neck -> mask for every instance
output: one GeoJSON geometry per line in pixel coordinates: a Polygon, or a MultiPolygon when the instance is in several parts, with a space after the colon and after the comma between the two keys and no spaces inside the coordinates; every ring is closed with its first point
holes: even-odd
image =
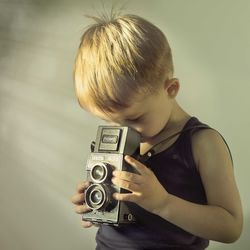
{"type": "MultiPolygon", "coordinates": [[[[190,118],[191,116],[182,109],[176,101],[174,101],[172,110],[165,126],[158,134],[153,137],[142,143],[141,144],[141,154],[143,154],[156,144],[165,139],[173,134],[182,130],[186,123],[190,118]]],[[[169,144],[173,143],[174,139],[168,142],[171,143],[169,144]]]]}
{"type": "Polygon", "coordinates": [[[186,122],[190,119],[191,116],[182,109],[176,101],[174,101],[172,110],[169,118],[166,125],[163,130],[166,131],[172,132],[173,131],[175,132],[184,126],[186,122]]]}

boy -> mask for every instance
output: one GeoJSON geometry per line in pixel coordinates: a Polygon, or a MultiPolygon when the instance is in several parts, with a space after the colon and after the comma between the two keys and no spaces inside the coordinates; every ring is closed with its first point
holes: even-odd
{"type": "MultiPolygon", "coordinates": [[[[108,122],[133,128],[141,134],[140,154],[144,155],[153,149],[157,149],[157,153],[148,159],[145,164],[125,155],[125,160],[140,173],[134,174],[123,171],[114,171],[112,183],[131,192],[124,194],[114,193],[114,200],[128,201],[138,205],[138,223],[116,227],[104,225],[100,226],[96,237],[97,249],[200,249],[205,249],[208,245],[209,239],[228,243],[236,241],[240,236],[242,229],[242,207],[234,176],[232,163],[229,150],[225,142],[218,132],[201,123],[198,119],[187,114],[179,105],[175,99],[179,90],[179,80],[173,76],[173,65],[171,49],[165,36],[157,27],[143,18],[133,15],[121,15],[108,18],[94,18],[96,23],[88,28],[82,37],[75,64],[75,88],[79,103],[85,110],[108,122]]],[[[71,199],[76,206],[75,212],[81,214],[90,211],[84,201],[84,191],[88,186],[89,182],[83,182],[78,185],[77,192],[71,199]]],[[[92,226],[90,222],[82,221],[84,228],[92,226]]]]}

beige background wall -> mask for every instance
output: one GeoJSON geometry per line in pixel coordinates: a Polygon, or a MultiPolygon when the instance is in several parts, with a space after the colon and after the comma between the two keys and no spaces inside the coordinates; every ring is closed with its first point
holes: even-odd
{"type": "MultiPolygon", "coordinates": [[[[82,30],[88,22],[82,14],[93,13],[93,9],[101,6],[101,1],[60,0],[0,0],[0,250],[7,250],[89,250],[94,249],[94,229],[85,230],[80,227],[80,217],[73,213],[73,206],[69,200],[75,189],[76,183],[84,178],[84,164],[89,152],[89,143],[95,136],[95,132],[99,121],[82,111],[75,98],[72,79],[72,66],[82,30]]],[[[181,91],[178,99],[185,109],[218,129],[226,138],[234,155],[235,173],[242,198],[245,215],[245,227],[241,238],[237,243],[230,245],[212,243],[209,249],[214,250],[234,249],[249,250],[250,216],[249,181],[250,177],[249,158],[249,134],[250,120],[249,116],[250,66],[250,0],[188,0],[167,0],[149,1],[135,0],[127,1],[127,11],[144,16],[164,30],[172,46],[176,67],[176,74],[181,80],[181,91]]],[[[111,1],[102,0],[108,6],[111,1]]],[[[122,4],[126,1],[114,1],[122,4]]]]}

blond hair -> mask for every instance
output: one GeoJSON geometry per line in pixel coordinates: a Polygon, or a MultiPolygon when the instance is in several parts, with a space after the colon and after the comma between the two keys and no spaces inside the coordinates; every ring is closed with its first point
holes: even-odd
{"type": "Polygon", "coordinates": [[[148,21],[136,15],[127,14],[125,15],[114,15],[109,18],[99,17],[91,17],[97,22],[88,27],[82,36],[75,62],[74,72],[75,88],[77,97],[80,105],[86,109],[93,107],[103,111],[112,111],[129,106],[136,96],[156,93],[160,85],[167,79],[173,77],[173,65],[171,49],[165,36],[161,30],[148,21]]]}

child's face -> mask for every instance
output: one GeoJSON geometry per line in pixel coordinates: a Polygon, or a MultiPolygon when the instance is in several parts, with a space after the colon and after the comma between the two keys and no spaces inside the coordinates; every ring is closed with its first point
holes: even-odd
{"type": "Polygon", "coordinates": [[[116,112],[109,113],[105,113],[98,111],[91,111],[94,115],[110,123],[122,126],[126,126],[130,127],[134,129],[140,133],[142,137],[142,141],[146,141],[154,138],[161,130],[165,128],[170,117],[173,104],[173,98],[171,98],[166,90],[163,88],[158,93],[144,98],[140,98],[140,101],[135,102],[131,104],[128,108],[125,108],[116,112]]]}

